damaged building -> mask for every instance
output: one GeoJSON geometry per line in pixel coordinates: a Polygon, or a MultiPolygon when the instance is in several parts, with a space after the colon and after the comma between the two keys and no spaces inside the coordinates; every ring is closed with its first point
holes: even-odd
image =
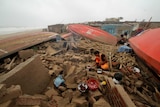
{"type": "Polygon", "coordinates": [[[54,25],[50,25],[48,26],[48,30],[49,32],[62,33],[66,32],[66,25],[62,24],[56,24],[54,25]]]}

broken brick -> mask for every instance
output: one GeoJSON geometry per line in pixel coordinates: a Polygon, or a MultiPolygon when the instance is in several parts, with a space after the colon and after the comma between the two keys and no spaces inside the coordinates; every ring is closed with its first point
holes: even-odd
{"type": "Polygon", "coordinates": [[[71,103],[66,105],[64,106],[66,107],[77,107],[75,103],[71,103]]]}
{"type": "Polygon", "coordinates": [[[0,84],[0,99],[7,93],[7,89],[5,84],[0,84]]]}
{"type": "Polygon", "coordinates": [[[93,105],[96,101],[96,99],[92,96],[91,95],[88,99],[89,103],[93,106],[93,105]]]}
{"type": "Polygon", "coordinates": [[[67,73],[65,77],[66,78],[70,75],[75,72],[76,68],[76,66],[71,66],[67,72],[65,73],[67,73]]]}
{"type": "Polygon", "coordinates": [[[9,100],[5,102],[0,104],[0,107],[12,107],[10,106],[13,101],[11,100],[9,100]]]}
{"type": "Polygon", "coordinates": [[[25,50],[22,50],[18,52],[20,58],[25,59],[25,60],[33,56],[34,56],[34,52],[33,49],[29,49],[25,50]]]}
{"type": "Polygon", "coordinates": [[[70,103],[70,98],[66,97],[68,98],[62,98],[64,99],[60,100],[57,102],[58,106],[59,107],[64,107],[68,104],[70,103]]]}
{"type": "Polygon", "coordinates": [[[39,96],[23,95],[21,97],[20,95],[18,99],[17,97],[16,105],[25,105],[29,106],[40,105],[42,100],[43,100],[43,97],[39,96]]]}
{"type": "Polygon", "coordinates": [[[75,83],[71,83],[73,84],[69,83],[66,83],[67,88],[74,89],[75,89],[79,86],[75,83]]]}
{"type": "Polygon", "coordinates": [[[65,79],[65,83],[68,84],[66,83],[71,84],[72,84],[76,83],[78,76],[74,73],[71,74],[71,75],[66,78],[65,79]]]}
{"type": "Polygon", "coordinates": [[[63,92],[67,89],[67,88],[63,86],[59,86],[58,89],[63,92]]]}
{"type": "Polygon", "coordinates": [[[135,91],[133,89],[127,86],[125,88],[129,93],[133,93],[135,91]]]}
{"type": "Polygon", "coordinates": [[[76,107],[88,107],[89,104],[87,100],[84,99],[86,98],[74,98],[73,100],[72,98],[72,103],[75,103],[76,105],[76,107]]]}
{"type": "Polygon", "coordinates": [[[52,100],[55,100],[57,102],[63,99],[63,97],[54,95],[52,96],[52,100]]]}
{"type": "Polygon", "coordinates": [[[93,107],[111,107],[111,105],[105,100],[103,99],[105,98],[101,98],[93,104],[93,107]]]}
{"type": "Polygon", "coordinates": [[[135,86],[137,87],[141,87],[143,85],[143,81],[138,80],[138,81],[135,82],[135,86]]]}
{"type": "Polygon", "coordinates": [[[102,93],[98,90],[94,90],[96,91],[89,91],[89,95],[95,97],[101,97],[102,95],[102,93]]]}
{"type": "Polygon", "coordinates": [[[81,92],[78,90],[77,90],[73,92],[73,98],[80,97],[81,96],[81,92]]]}
{"type": "Polygon", "coordinates": [[[53,65],[52,70],[49,70],[49,75],[53,75],[53,72],[57,77],[63,69],[59,66],[57,65],[53,65]]]}
{"type": "Polygon", "coordinates": [[[71,100],[73,96],[73,91],[70,89],[67,90],[62,93],[62,96],[65,98],[69,98],[71,100]]]}
{"type": "Polygon", "coordinates": [[[21,86],[19,85],[13,85],[9,88],[7,88],[7,91],[5,95],[1,98],[0,103],[2,103],[9,100],[16,98],[22,94],[21,86]]]}
{"type": "Polygon", "coordinates": [[[50,98],[54,95],[59,95],[59,93],[53,88],[45,92],[45,95],[49,97],[50,98]]]}
{"type": "Polygon", "coordinates": [[[50,46],[48,46],[46,50],[46,54],[51,56],[56,54],[60,52],[61,51],[58,51],[54,49],[50,46]]]}

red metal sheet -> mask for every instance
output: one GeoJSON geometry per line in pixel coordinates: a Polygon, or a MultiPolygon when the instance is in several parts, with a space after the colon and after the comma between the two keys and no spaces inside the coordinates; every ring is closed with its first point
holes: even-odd
{"type": "Polygon", "coordinates": [[[157,29],[150,29],[146,31],[145,31],[138,35],[129,39],[129,42],[131,46],[137,55],[145,61],[149,67],[151,67],[160,77],[160,28],[155,28],[157,29]]]}
{"type": "Polygon", "coordinates": [[[72,36],[72,33],[65,33],[67,34],[63,34],[61,37],[64,39],[68,38],[68,37],[72,36]]]}
{"type": "Polygon", "coordinates": [[[107,32],[97,28],[86,25],[80,24],[70,24],[72,25],[68,25],[68,30],[75,34],[82,36],[95,41],[101,42],[106,44],[115,45],[117,44],[117,39],[116,37],[112,35],[107,32]]]}

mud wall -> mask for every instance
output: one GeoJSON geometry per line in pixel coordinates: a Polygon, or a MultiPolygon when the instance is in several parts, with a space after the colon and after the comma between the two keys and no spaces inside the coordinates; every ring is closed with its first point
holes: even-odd
{"type": "Polygon", "coordinates": [[[40,93],[45,89],[48,84],[50,80],[50,75],[49,77],[48,71],[44,66],[41,61],[39,57],[39,55],[36,55],[22,63],[17,66],[12,70],[9,72],[5,74],[0,77],[0,83],[5,83],[9,88],[12,85],[21,85],[22,91],[24,93],[29,94],[33,94],[40,93]]]}

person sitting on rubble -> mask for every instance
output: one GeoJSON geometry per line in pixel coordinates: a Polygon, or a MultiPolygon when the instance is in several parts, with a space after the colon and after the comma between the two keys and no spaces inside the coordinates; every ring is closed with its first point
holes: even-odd
{"type": "Polygon", "coordinates": [[[121,37],[119,41],[118,42],[119,44],[123,44],[127,42],[127,40],[126,35],[125,37],[122,33],[121,36],[121,37]]]}
{"type": "Polygon", "coordinates": [[[95,64],[97,67],[97,68],[101,67],[99,65],[101,58],[100,52],[99,51],[95,51],[94,54],[96,58],[95,59],[95,64]]]}
{"type": "Polygon", "coordinates": [[[99,68],[103,70],[108,70],[109,68],[109,64],[107,60],[105,55],[104,54],[100,54],[100,52],[99,51],[95,51],[94,54],[96,56],[95,61],[96,64],[95,64],[97,68],[99,68]]]}
{"type": "Polygon", "coordinates": [[[126,39],[127,42],[128,34],[126,31],[124,34],[124,38],[126,39]]]}
{"type": "MultiPolygon", "coordinates": [[[[96,56],[95,61],[95,65],[93,65],[93,66],[97,65],[95,66],[99,69],[101,69],[105,71],[105,70],[109,70],[109,62],[107,60],[106,56],[104,54],[100,54],[100,52],[99,51],[95,51],[94,54],[96,56]]],[[[111,62],[111,64],[115,67],[120,64],[117,62],[111,62]]]]}
{"type": "Polygon", "coordinates": [[[102,53],[101,58],[99,64],[100,68],[103,70],[109,70],[109,64],[105,55],[103,54],[102,53]]]}

